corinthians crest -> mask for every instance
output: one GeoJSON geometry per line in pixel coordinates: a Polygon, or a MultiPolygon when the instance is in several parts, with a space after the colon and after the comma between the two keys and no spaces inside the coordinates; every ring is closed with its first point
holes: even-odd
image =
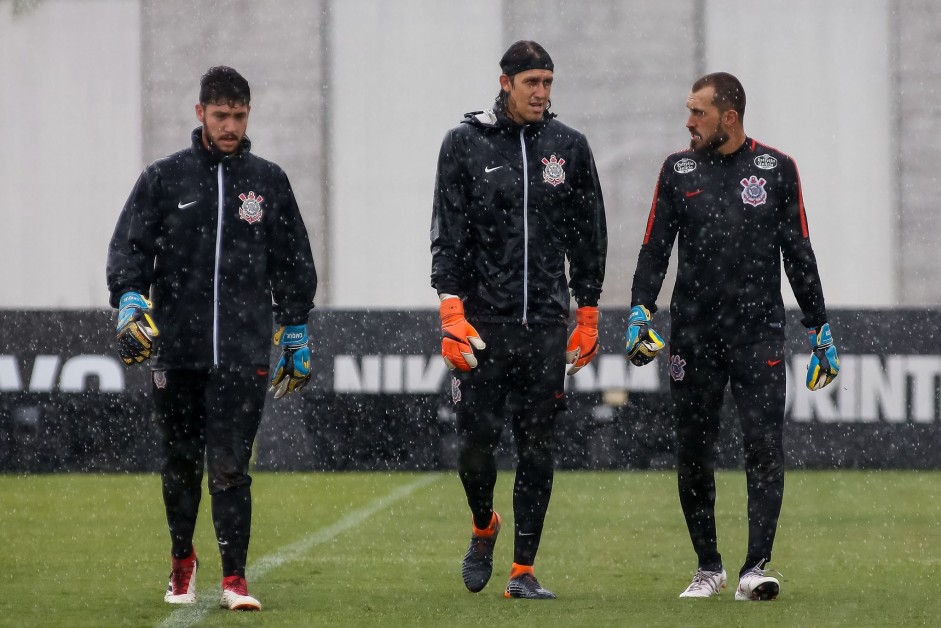
{"type": "Polygon", "coordinates": [[[250,223],[255,223],[261,220],[262,216],[261,202],[265,199],[260,195],[256,197],[254,191],[250,191],[247,195],[243,193],[239,194],[239,199],[243,201],[239,211],[240,218],[250,223]]]}
{"type": "Polygon", "coordinates": [[[748,179],[743,178],[740,182],[743,187],[742,198],[743,202],[756,207],[765,203],[767,199],[767,194],[764,187],[766,182],[765,178],[759,178],[752,174],[748,179]]]}
{"type": "Polygon", "coordinates": [[[551,185],[556,186],[564,182],[565,178],[565,173],[562,167],[565,163],[565,159],[558,158],[553,154],[549,159],[543,158],[541,161],[545,166],[543,173],[544,180],[551,185]]]}

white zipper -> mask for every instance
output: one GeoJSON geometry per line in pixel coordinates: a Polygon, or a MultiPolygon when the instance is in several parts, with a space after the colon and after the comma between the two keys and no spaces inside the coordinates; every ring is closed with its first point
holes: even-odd
{"type": "Polygon", "coordinates": [[[213,366],[217,367],[219,363],[219,296],[221,245],[222,241],[224,198],[223,164],[221,160],[217,166],[218,199],[217,204],[217,227],[215,253],[215,261],[213,283],[213,366]]]}
{"type": "Polygon", "coordinates": [[[523,286],[523,300],[522,323],[528,326],[528,161],[524,138],[525,127],[520,128],[520,138],[522,153],[523,179],[523,216],[524,238],[523,249],[524,253],[523,268],[524,277],[523,286]]]}

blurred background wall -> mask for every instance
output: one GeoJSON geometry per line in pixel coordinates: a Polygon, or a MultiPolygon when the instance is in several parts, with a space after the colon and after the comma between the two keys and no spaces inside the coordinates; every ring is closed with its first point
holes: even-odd
{"type": "MultiPolygon", "coordinates": [[[[687,146],[685,99],[693,80],[707,71],[726,70],[741,77],[748,94],[746,132],[794,157],[800,167],[811,230],[830,307],[934,306],[941,303],[941,276],[937,264],[941,225],[938,218],[941,112],[936,103],[941,81],[939,8],[930,0],[769,0],[761,3],[703,0],[652,3],[641,0],[481,0],[472,4],[443,0],[0,0],[0,309],[107,307],[104,271],[107,244],[120,209],[140,170],[153,160],[187,145],[201,74],[211,65],[228,64],[243,72],[254,90],[249,133],[257,153],[280,164],[290,177],[310,232],[321,278],[318,305],[340,308],[433,308],[428,243],[432,192],[439,141],[464,112],[488,107],[498,89],[499,58],[512,40],[535,39],[547,47],[557,66],[552,111],[587,134],[598,164],[607,207],[611,243],[602,306],[625,306],[655,179],[664,156],[687,146]]],[[[667,302],[673,285],[667,281],[660,302],[667,302]]]]}

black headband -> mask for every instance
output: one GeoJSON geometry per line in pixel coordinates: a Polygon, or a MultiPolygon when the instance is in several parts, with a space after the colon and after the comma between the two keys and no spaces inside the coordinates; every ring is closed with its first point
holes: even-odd
{"type": "Polygon", "coordinates": [[[554,65],[548,53],[541,45],[534,41],[521,40],[516,42],[509,47],[500,61],[500,66],[504,75],[512,76],[527,70],[539,69],[553,71],[554,65]]]}

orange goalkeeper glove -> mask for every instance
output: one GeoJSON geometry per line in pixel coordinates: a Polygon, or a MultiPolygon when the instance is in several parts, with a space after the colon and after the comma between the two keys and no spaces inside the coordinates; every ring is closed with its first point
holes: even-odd
{"type": "Polygon", "coordinates": [[[441,301],[439,310],[442,326],[442,345],[441,354],[449,369],[458,369],[462,371],[468,371],[476,367],[478,363],[472,349],[484,350],[486,345],[480,338],[475,328],[466,320],[462,301],[457,297],[448,297],[441,301]]]}
{"type": "Polygon", "coordinates": [[[597,307],[589,306],[583,306],[576,309],[576,326],[569,337],[566,352],[566,363],[573,365],[567,370],[567,375],[573,375],[592,360],[596,356],[600,349],[598,341],[598,327],[599,313],[597,307]]]}

